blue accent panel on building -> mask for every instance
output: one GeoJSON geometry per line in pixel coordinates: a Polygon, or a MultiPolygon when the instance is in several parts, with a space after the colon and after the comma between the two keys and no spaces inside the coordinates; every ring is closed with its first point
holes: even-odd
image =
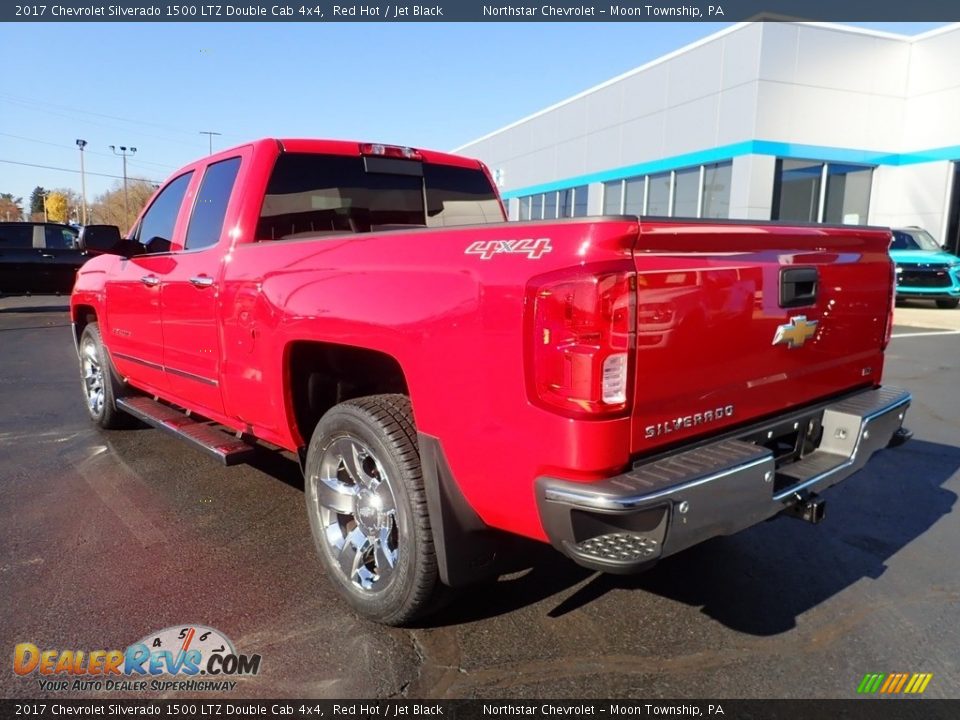
{"type": "Polygon", "coordinates": [[[751,149],[754,141],[745,141],[711,149],[693,152],[619,168],[589,174],[503,193],[504,199],[548,192],[598,182],[605,182],[633,176],[659,173],[694,165],[722,162],[738,156],[752,153],[751,149]]]}
{"type": "Polygon", "coordinates": [[[948,161],[960,161],[960,145],[952,146],[911,153],[903,154],[899,156],[900,162],[897,164],[904,165],[947,160],[948,161]]]}
{"type": "Polygon", "coordinates": [[[669,171],[697,165],[722,162],[744,155],[766,155],[787,158],[849,163],[853,164],[898,166],[947,160],[960,160],[960,146],[952,146],[908,153],[892,153],[880,151],[841,148],[762,140],[749,140],[704,150],[692,152],[628,166],[606,170],[547,183],[504,192],[503,197],[507,199],[549,192],[577,186],[669,171]]]}

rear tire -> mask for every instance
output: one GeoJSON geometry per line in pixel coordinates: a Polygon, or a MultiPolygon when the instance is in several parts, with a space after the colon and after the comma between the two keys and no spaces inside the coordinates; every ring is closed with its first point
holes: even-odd
{"type": "Polygon", "coordinates": [[[953,299],[948,299],[936,300],[936,304],[938,308],[943,309],[954,309],[960,306],[960,299],[955,298],[953,299]]]}
{"type": "Polygon", "coordinates": [[[100,427],[106,429],[117,429],[131,426],[132,417],[119,409],[116,405],[116,400],[122,393],[124,385],[114,370],[108,354],[103,344],[97,322],[91,322],[84,328],[78,344],[82,385],[88,413],[91,419],[100,427]]]}
{"type": "Polygon", "coordinates": [[[307,512],[316,547],[327,573],[339,593],[356,612],[379,623],[396,626],[406,625],[435,609],[443,593],[426,502],[416,433],[409,399],[404,395],[388,394],[349,400],[334,407],[322,417],[312,436],[305,464],[305,493],[307,512]]]}

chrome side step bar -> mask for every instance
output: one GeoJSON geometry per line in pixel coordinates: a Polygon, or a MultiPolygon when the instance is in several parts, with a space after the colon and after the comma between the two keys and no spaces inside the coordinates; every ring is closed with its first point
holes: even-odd
{"type": "Polygon", "coordinates": [[[200,422],[182,412],[148,397],[140,396],[118,398],[116,403],[119,408],[149,425],[181,438],[227,466],[239,464],[247,461],[255,451],[254,447],[246,442],[205,422],[200,422]]]}

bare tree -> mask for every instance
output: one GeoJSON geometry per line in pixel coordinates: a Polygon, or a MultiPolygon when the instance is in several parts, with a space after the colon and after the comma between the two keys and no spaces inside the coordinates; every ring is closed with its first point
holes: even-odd
{"type": "MultiPolygon", "coordinates": [[[[92,224],[106,224],[119,226],[124,233],[129,229],[125,226],[124,193],[121,183],[116,183],[114,188],[98,196],[93,202],[88,205],[88,222],[92,224]]],[[[140,180],[128,180],[128,194],[131,219],[137,216],[155,191],[155,186],[148,182],[140,180]]]]}

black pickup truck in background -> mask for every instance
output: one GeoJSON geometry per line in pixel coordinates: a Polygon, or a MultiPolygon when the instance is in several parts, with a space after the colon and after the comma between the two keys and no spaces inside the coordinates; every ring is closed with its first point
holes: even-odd
{"type": "Polygon", "coordinates": [[[24,222],[0,222],[0,295],[45,294],[69,294],[73,287],[77,270],[89,257],[80,242],[78,229],[70,226],[56,223],[24,222]]]}

